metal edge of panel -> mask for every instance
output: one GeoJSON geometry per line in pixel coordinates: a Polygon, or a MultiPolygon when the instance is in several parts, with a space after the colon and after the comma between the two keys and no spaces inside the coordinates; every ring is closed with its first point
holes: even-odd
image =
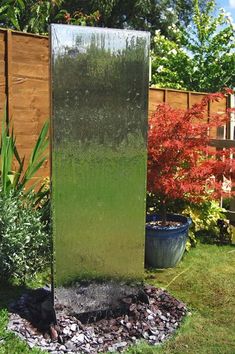
{"type": "Polygon", "coordinates": [[[50,233],[51,241],[51,283],[52,299],[54,305],[55,291],[55,249],[54,251],[55,244],[54,235],[53,228],[54,230],[53,215],[53,197],[52,199],[53,191],[53,170],[52,166],[53,162],[52,161],[53,139],[53,106],[52,101],[53,103],[53,95],[52,70],[53,66],[52,39],[52,28],[53,27],[49,26],[49,65],[48,69],[49,73],[49,102],[50,122],[49,139],[49,143],[50,149],[49,147],[50,163],[49,169],[50,177],[50,201],[51,199],[50,207],[51,221],[52,219],[51,228],[51,235],[50,233]]]}

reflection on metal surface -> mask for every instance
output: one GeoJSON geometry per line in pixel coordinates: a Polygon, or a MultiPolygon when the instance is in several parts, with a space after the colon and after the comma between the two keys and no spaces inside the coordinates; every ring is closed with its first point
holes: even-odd
{"type": "Polygon", "coordinates": [[[53,220],[56,279],[56,284],[61,285],[77,278],[102,277],[138,279],[142,277],[144,266],[145,187],[146,171],[146,152],[149,36],[146,32],[129,31],[62,25],[51,25],[52,67],[52,103],[53,107],[52,136],[52,180],[53,220]]]}

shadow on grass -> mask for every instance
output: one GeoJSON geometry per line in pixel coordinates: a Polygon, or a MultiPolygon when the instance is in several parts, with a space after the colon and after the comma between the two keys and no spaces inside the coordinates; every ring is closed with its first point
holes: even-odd
{"type": "Polygon", "coordinates": [[[2,281],[0,281],[0,309],[7,308],[11,302],[17,299],[24,293],[30,289],[28,286],[24,285],[15,285],[8,282],[2,281]]]}
{"type": "MultiPolygon", "coordinates": [[[[166,269],[147,268],[145,268],[145,279],[146,283],[147,283],[152,280],[155,280],[158,276],[159,275],[164,274],[164,273],[166,270],[166,269]]],[[[169,270],[170,269],[175,270],[175,268],[167,268],[168,272],[169,270]]]]}
{"type": "Polygon", "coordinates": [[[31,280],[27,280],[25,284],[19,284],[15,282],[0,280],[0,309],[4,308],[8,308],[9,304],[14,301],[20,298],[21,295],[33,289],[45,287],[43,286],[49,286],[49,288],[52,281],[51,276],[51,269],[49,268],[42,273],[36,274],[31,280]]]}

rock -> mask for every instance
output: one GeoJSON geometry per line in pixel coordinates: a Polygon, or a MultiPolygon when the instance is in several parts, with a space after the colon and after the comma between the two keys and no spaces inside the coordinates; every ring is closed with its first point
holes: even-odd
{"type": "Polygon", "coordinates": [[[116,343],[115,346],[117,348],[125,348],[123,347],[127,346],[127,342],[118,342],[120,343],[116,343]]]}
{"type": "Polygon", "coordinates": [[[61,345],[62,344],[64,343],[64,339],[62,335],[60,335],[62,334],[58,335],[58,341],[61,345]]]}
{"type": "Polygon", "coordinates": [[[58,333],[56,329],[55,329],[53,325],[51,325],[50,328],[50,332],[51,340],[53,341],[57,341],[58,337],[58,333]]]}
{"type": "Polygon", "coordinates": [[[43,336],[46,340],[50,339],[50,335],[46,332],[46,334],[45,332],[43,336]]]}
{"type": "Polygon", "coordinates": [[[60,351],[66,351],[66,349],[65,345],[61,345],[59,348],[60,351]]]}
{"type": "Polygon", "coordinates": [[[76,336],[78,342],[79,341],[80,343],[84,343],[85,337],[83,333],[80,333],[80,334],[76,336]]]}
{"type": "Polygon", "coordinates": [[[185,307],[186,306],[182,303],[178,303],[180,304],[176,307],[179,309],[184,309],[185,307]]]}
{"type": "Polygon", "coordinates": [[[73,333],[74,332],[77,330],[77,325],[76,324],[72,324],[70,327],[70,329],[73,333]]]}
{"type": "Polygon", "coordinates": [[[160,319],[161,319],[165,322],[169,321],[168,320],[168,318],[166,318],[166,317],[161,315],[160,317],[159,315],[160,319]]]}
{"type": "Polygon", "coordinates": [[[150,328],[150,332],[154,335],[155,335],[155,336],[159,334],[159,331],[155,328],[150,328]]]}
{"type": "Polygon", "coordinates": [[[76,345],[71,341],[67,341],[69,342],[65,343],[66,348],[71,351],[77,350],[76,349],[76,345]]]}
{"type": "Polygon", "coordinates": [[[160,317],[162,314],[163,313],[159,310],[158,310],[154,313],[160,317]]]}
{"type": "Polygon", "coordinates": [[[156,341],[157,339],[158,338],[154,335],[150,335],[149,338],[151,341],[156,341]]]}
{"type": "Polygon", "coordinates": [[[77,337],[75,334],[71,339],[72,342],[77,343],[78,342],[77,337]]]}
{"type": "Polygon", "coordinates": [[[51,352],[55,351],[57,346],[53,344],[54,345],[50,345],[52,346],[46,348],[47,350],[47,351],[51,352]]]}
{"type": "Polygon", "coordinates": [[[40,343],[40,345],[45,346],[49,345],[48,344],[48,342],[43,338],[40,343]]]}
{"type": "Polygon", "coordinates": [[[109,346],[108,349],[108,351],[112,353],[116,351],[115,347],[111,346],[109,346]]]}
{"type": "Polygon", "coordinates": [[[142,336],[143,334],[143,338],[148,339],[149,337],[148,332],[143,332],[142,336]]]}
{"type": "Polygon", "coordinates": [[[71,333],[70,329],[67,327],[66,326],[63,330],[63,334],[69,336],[71,333]]]}
{"type": "MultiPolygon", "coordinates": [[[[87,327],[86,329],[85,327],[86,333],[89,337],[90,336],[94,336],[94,328],[92,327],[87,327]]],[[[79,327],[81,328],[80,325],[79,327]]]]}
{"type": "Polygon", "coordinates": [[[135,303],[132,303],[129,308],[129,311],[132,312],[136,310],[137,306],[135,303]]]}

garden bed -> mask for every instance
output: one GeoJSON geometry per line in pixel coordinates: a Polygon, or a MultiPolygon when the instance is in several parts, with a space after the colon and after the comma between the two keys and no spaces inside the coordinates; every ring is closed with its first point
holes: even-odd
{"type": "Polygon", "coordinates": [[[186,307],[182,302],[177,300],[162,289],[157,289],[152,286],[147,286],[137,295],[132,295],[124,297],[119,301],[122,303],[122,314],[113,312],[113,317],[109,313],[103,318],[97,321],[90,323],[83,323],[65,306],[57,302],[55,306],[57,317],[57,324],[51,328],[51,337],[48,331],[44,330],[40,331],[28,321],[24,318],[30,319],[30,310],[35,315],[35,307],[41,313],[38,298],[35,302],[36,291],[28,294],[23,294],[19,300],[15,302],[12,307],[15,313],[11,313],[8,329],[14,332],[22,339],[26,341],[30,348],[38,347],[54,354],[60,354],[77,352],[82,353],[89,353],[122,351],[129,346],[137,343],[142,339],[153,345],[157,345],[163,342],[172,335],[179,326],[182,319],[186,312],[186,307]]]}

